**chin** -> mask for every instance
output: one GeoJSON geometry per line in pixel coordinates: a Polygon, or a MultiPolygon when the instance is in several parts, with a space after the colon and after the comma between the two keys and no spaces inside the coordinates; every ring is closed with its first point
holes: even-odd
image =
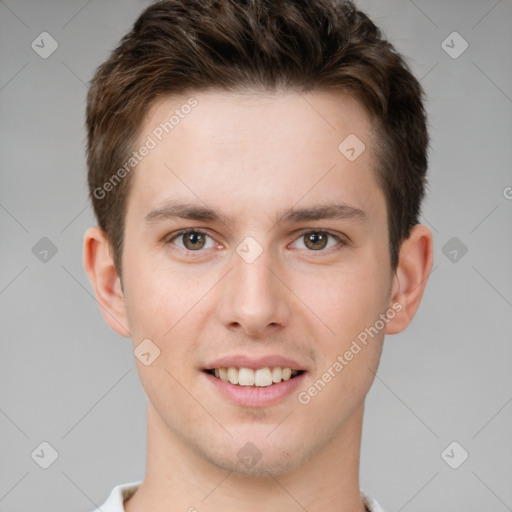
{"type": "Polygon", "coordinates": [[[261,458],[255,462],[240,460],[235,452],[231,457],[219,456],[216,454],[209,454],[203,453],[203,457],[220,469],[234,473],[241,476],[254,477],[277,477],[288,473],[300,466],[303,461],[296,452],[291,459],[289,453],[282,452],[277,454],[275,453],[261,454],[261,458]]]}
{"type": "MultiPolygon", "coordinates": [[[[252,429],[252,436],[246,432],[242,435],[235,434],[233,438],[220,443],[210,443],[206,445],[196,445],[199,456],[218,468],[243,476],[264,477],[276,477],[291,472],[305,462],[310,457],[305,440],[298,440],[288,435],[279,434],[275,432],[270,435],[267,427],[264,432],[260,430],[257,434],[252,429]]],[[[312,445],[310,450],[315,450],[312,445]]]]}

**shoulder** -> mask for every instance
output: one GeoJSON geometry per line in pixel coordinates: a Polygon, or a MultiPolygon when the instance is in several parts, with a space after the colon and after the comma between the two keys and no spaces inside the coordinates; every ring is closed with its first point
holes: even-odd
{"type": "Polygon", "coordinates": [[[367,494],[367,493],[362,490],[361,491],[361,496],[366,507],[369,511],[370,512],[385,512],[384,510],[378,502],[367,494]]]}
{"type": "Polygon", "coordinates": [[[123,502],[134,494],[142,482],[143,481],[138,481],[134,482],[117,485],[113,488],[105,502],[99,507],[91,512],[124,512],[123,502]]]}

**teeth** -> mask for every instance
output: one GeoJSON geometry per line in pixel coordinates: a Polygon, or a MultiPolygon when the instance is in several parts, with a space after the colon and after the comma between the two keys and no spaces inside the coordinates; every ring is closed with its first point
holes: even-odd
{"type": "Polygon", "coordinates": [[[281,381],[282,375],[282,369],[279,367],[275,367],[272,371],[272,379],[274,383],[278,383],[281,381]]]}
{"type": "Polygon", "coordinates": [[[294,370],[287,368],[276,367],[272,368],[266,367],[255,370],[249,368],[223,367],[214,369],[215,376],[226,382],[229,382],[234,385],[247,386],[266,387],[279,382],[288,380],[293,376],[298,375],[298,370],[294,370]]]}
{"type": "Polygon", "coordinates": [[[259,387],[263,387],[272,385],[273,381],[272,377],[272,373],[268,367],[260,369],[258,369],[254,372],[255,378],[255,385],[259,387]]]}
{"type": "Polygon", "coordinates": [[[230,383],[235,385],[240,383],[239,382],[239,373],[237,369],[238,368],[230,367],[228,369],[228,379],[230,383]]]}
{"type": "Polygon", "coordinates": [[[228,369],[226,368],[219,368],[219,370],[220,378],[225,381],[228,381],[228,369]]]}
{"type": "Polygon", "coordinates": [[[239,381],[239,385],[244,386],[253,386],[255,383],[255,375],[253,370],[248,368],[240,368],[238,373],[240,374],[238,375],[239,381]]]}

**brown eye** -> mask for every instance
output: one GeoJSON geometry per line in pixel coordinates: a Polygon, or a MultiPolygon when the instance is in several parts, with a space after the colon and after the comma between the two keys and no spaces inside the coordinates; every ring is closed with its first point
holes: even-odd
{"type": "Polygon", "coordinates": [[[215,241],[205,232],[195,229],[188,229],[190,230],[185,230],[175,233],[174,236],[168,238],[165,243],[175,245],[185,251],[190,251],[197,252],[202,250],[211,248],[215,246],[215,241]],[[208,246],[208,239],[211,239],[208,246]]]}
{"type": "Polygon", "coordinates": [[[190,250],[195,250],[204,248],[205,242],[205,237],[203,233],[197,232],[190,232],[182,235],[182,239],[185,247],[190,250]]]}
{"type": "Polygon", "coordinates": [[[304,235],[305,245],[309,248],[313,250],[320,250],[326,247],[329,235],[327,233],[317,232],[312,232],[304,235]]]}
{"type": "Polygon", "coordinates": [[[337,245],[340,250],[346,243],[341,237],[326,231],[318,230],[311,230],[303,233],[294,243],[299,245],[298,248],[306,250],[310,252],[319,252],[326,253],[337,245]]]}

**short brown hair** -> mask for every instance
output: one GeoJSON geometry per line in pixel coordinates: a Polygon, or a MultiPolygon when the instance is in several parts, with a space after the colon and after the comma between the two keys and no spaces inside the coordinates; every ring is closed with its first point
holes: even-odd
{"type": "Polygon", "coordinates": [[[356,98],[371,115],[377,136],[375,172],[386,199],[392,270],[396,269],[400,246],[418,220],[426,182],[428,137],[423,99],[424,91],[402,57],[386,39],[372,21],[350,1],[336,0],[163,0],[150,5],[139,17],[106,62],[99,66],[92,80],[87,99],[86,122],[88,134],[87,155],[89,192],[96,216],[112,247],[116,267],[120,275],[127,196],[130,190],[131,173],[109,188],[108,193],[102,188],[130,156],[148,110],[161,97],[215,88],[231,91],[246,89],[292,89],[304,92],[321,89],[345,92],[356,98]]]}

